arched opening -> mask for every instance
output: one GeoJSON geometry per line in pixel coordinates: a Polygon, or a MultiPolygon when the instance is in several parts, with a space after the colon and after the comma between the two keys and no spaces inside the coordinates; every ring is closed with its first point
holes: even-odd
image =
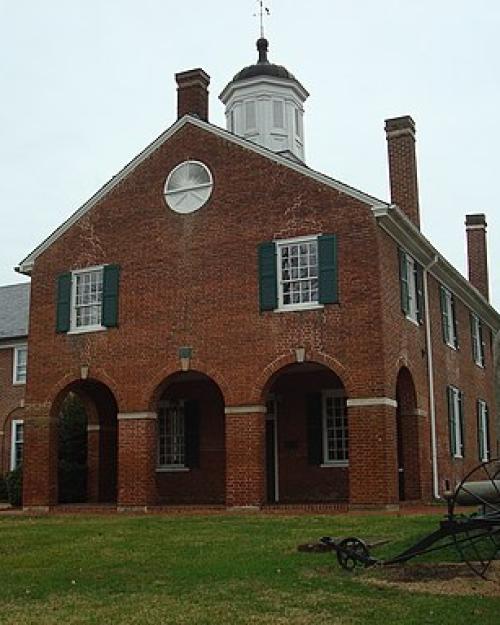
{"type": "Polygon", "coordinates": [[[174,373],[163,383],[158,393],[157,410],[158,415],[157,480],[158,499],[160,503],[175,504],[223,504],[225,500],[225,439],[224,398],[218,385],[207,375],[194,371],[174,373]]]}
{"type": "Polygon", "coordinates": [[[58,396],[52,406],[52,415],[57,418],[57,452],[58,464],[57,468],[58,496],[58,503],[84,503],[88,502],[111,503],[117,500],[117,403],[112,393],[106,385],[94,380],[79,380],[66,387],[58,396]]]}
{"type": "Polygon", "coordinates": [[[419,419],[417,408],[417,400],[415,388],[411,374],[407,368],[403,367],[399,372],[396,385],[396,396],[397,406],[396,413],[398,468],[399,492],[399,501],[412,500],[417,500],[421,498],[420,461],[420,448],[419,419]]]}
{"type": "Polygon", "coordinates": [[[268,503],[343,502],[348,501],[349,491],[348,448],[348,430],[345,389],[339,377],[325,366],[309,362],[288,365],[276,373],[270,381],[266,393],[267,416],[266,421],[266,471],[267,499],[268,503]]]}

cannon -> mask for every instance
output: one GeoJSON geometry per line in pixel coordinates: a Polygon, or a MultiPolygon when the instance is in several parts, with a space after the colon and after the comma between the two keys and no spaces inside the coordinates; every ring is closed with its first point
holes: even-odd
{"type": "Polygon", "coordinates": [[[500,553],[500,458],[481,463],[468,473],[452,491],[447,483],[444,495],[447,502],[447,513],[440,522],[438,529],[419,540],[409,548],[393,557],[385,560],[374,557],[363,540],[356,537],[350,537],[339,540],[326,536],[321,538],[319,542],[335,551],[339,565],[346,570],[352,570],[360,565],[365,567],[391,565],[406,562],[415,557],[451,547],[455,549],[459,557],[478,576],[487,579],[487,573],[492,561],[498,558],[500,553]],[[463,507],[474,507],[471,512],[464,514],[463,507]]]}

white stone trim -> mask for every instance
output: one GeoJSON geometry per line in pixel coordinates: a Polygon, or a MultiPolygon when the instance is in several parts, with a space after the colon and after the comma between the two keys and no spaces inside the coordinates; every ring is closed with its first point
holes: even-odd
{"type": "Polygon", "coordinates": [[[259,413],[266,414],[267,410],[266,406],[262,405],[246,405],[241,406],[226,406],[224,410],[225,414],[242,414],[259,413]]]}
{"type": "Polygon", "coordinates": [[[157,138],[100,189],[62,224],[19,263],[15,270],[21,273],[29,275],[34,265],[36,258],[48,248],[120,183],[145,160],[186,124],[191,124],[239,146],[265,157],[277,163],[333,188],[370,206],[383,205],[382,201],[305,166],[277,153],[271,151],[214,125],[189,115],[184,115],[157,138]]]}
{"type": "Polygon", "coordinates": [[[87,432],[97,432],[101,429],[99,424],[88,424],[87,427],[87,432]]]}
{"type": "Polygon", "coordinates": [[[466,223],[466,230],[486,230],[486,224],[475,224],[467,225],[466,223]]]}
{"type": "Polygon", "coordinates": [[[119,420],[157,420],[157,413],[153,412],[131,412],[129,413],[118,413],[117,418],[119,420]]]}
{"type": "Polygon", "coordinates": [[[401,417],[427,417],[428,414],[426,410],[417,408],[416,409],[408,411],[401,413],[401,417]]]}
{"type": "Polygon", "coordinates": [[[348,408],[351,407],[357,407],[380,406],[387,406],[395,408],[397,407],[397,401],[393,399],[386,397],[374,397],[370,398],[355,398],[347,399],[346,403],[348,408]]]}

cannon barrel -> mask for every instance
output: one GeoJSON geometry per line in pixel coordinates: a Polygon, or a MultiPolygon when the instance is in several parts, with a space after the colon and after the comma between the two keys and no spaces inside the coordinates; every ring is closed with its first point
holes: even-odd
{"type": "Polygon", "coordinates": [[[485,481],[476,481],[466,482],[460,485],[455,492],[454,497],[456,504],[464,506],[477,506],[483,503],[492,504],[500,504],[500,480],[487,480],[485,481]]]}

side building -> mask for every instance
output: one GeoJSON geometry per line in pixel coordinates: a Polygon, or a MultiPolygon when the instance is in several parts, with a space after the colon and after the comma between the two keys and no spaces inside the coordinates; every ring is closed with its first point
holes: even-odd
{"type": "Polygon", "coordinates": [[[24,403],[28,350],[28,328],[30,289],[30,284],[19,284],[0,287],[0,476],[15,468],[22,463],[23,450],[24,403]]]}

